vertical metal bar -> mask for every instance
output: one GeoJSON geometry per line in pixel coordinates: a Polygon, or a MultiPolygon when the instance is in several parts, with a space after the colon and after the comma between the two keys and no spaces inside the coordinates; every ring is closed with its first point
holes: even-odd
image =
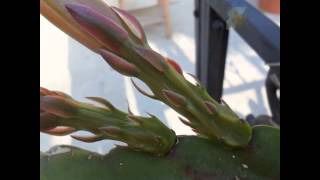
{"type": "Polygon", "coordinates": [[[196,47],[196,73],[198,78],[201,79],[201,72],[200,74],[201,66],[201,58],[200,47],[201,41],[200,34],[201,30],[200,21],[201,6],[201,2],[204,2],[200,0],[195,0],[195,8],[194,12],[195,20],[195,29],[196,47]]]}
{"type": "Polygon", "coordinates": [[[225,66],[228,41],[229,32],[227,28],[227,24],[223,20],[210,6],[208,3],[208,0],[201,0],[200,23],[200,55],[201,53],[200,62],[200,69],[198,73],[201,76],[198,76],[203,85],[207,88],[208,92],[212,97],[218,101],[221,99],[223,91],[223,83],[225,66]]]}
{"type": "Polygon", "coordinates": [[[280,125],[280,98],[277,97],[277,90],[280,90],[280,66],[276,66],[278,67],[271,67],[268,73],[267,78],[265,84],[267,96],[270,108],[273,118],[274,121],[279,125],[280,125]],[[275,77],[275,79],[272,78],[275,77]]]}
{"type": "Polygon", "coordinates": [[[207,68],[208,54],[209,48],[208,50],[209,44],[209,40],[208,40],[210,33],[210,8],[207,4],[207,0],[200,0],[200,8],[201,10],[199,15],[200,15],[199,21],[200,26],[199,41],[199,51],[200,57],[198,67],[199,65],[198,77],[202,84],[206,87],[207,87],[207,68]]]}

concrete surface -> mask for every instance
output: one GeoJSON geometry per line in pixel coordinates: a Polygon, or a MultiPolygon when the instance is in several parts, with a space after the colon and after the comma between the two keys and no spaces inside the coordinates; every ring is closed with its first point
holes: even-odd
{"type": "MultiPolygon", "coordinates": [[[[88,50],[83,46],[67,36],[40,16],[41,31],[40,34],[40,85],[53,90],[60,90],[70,94],[78,100],[88,101],[83,97],[90,96],[100,96],[108,99],[117,107],[126,111],[129,103],[132,110],[137,114],[146,115],[146,112],[152,113],[161,119],[169,126],[175,130],[177,134],[190,134],[194,133],[188,127],[183,125],[177,118],[177,114],[162,103],[147,98],[137,92],[130,83],[129,79],[122,76],[113,70],[97,55],[88,50]]],[[[267,103],[264,85],[267,69],[263,62],[251,48],[235,33],[231,30],[224,87],[224,98],[237,113],[243,117],[250,113],[255,114],[269,114],[269,108],[267,103]]],[[[145,28],[150,43],[153,49],[164,55],[176,60],[182,67],[185,72],[195,73],[195,44],[194,33],[193,0],[178,0],[170,6],[171,11],[173,28],[173,35],[171,39],[165,39],[162,25],[157,25],[145,28]]],[[[58,144],[71,144],[102,153],[106,152],[116,144],[122,143],[107,140],[91,144],[82,143],[71,139],[69,136],[61,137],[56,137],[50,136],[40,133],[40,150],[45,151],[52,146],[58,144]]],[[[275,15],[268,16],[280,25],[280,17],[275,15]]],[[[85,132],[77,132],[77,134],[88,134],[85,132]]]]}

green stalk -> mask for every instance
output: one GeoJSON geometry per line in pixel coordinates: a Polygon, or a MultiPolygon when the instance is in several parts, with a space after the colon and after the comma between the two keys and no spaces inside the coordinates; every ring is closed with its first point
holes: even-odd
{"type": "Polygon", "coordinates": [[[169,152],[175,143],[176,139],[175,133],[164,125],[156,116],[146,117],[136,116],[132,114],[128,114],[119,110],[114,107],[107,101],[101,98],[93,97],[88,98],[103,105],[105,107],[99,107],[91,104],[79,102],[60,92],[56,91],[50,91],[44,88],[40,88],[40,131],[52,135],[63,136],[78,131],[82,130],[90,132],[94,134],[93,136],[88,136],[84,137],[78,136],[70,136],[78,140],[86,142],[95,142],[105,139],[109,139],[121,141],[127,143],[128,147],[140,151],[142,151],[161,156],[169,152]]]}
{"type": "MultiPolygon", "coordinates": [[[[187,119],[181,121],[191,127],[200,135],[214,141],[221,141],[232,147],[245,147],[251,139],[252,134],[252,130],[249,124],[238,117],[226,103],[220,103],[212,98],[200,84],[194,85],[187,81],[181,72],[181,68],[173,61],[153,51],[148,44],[142,27],[136,19],[125,11],[104,4],[105,8],[95,5],[101,3],[101,0],[90,0],[90,2],[85,0],[51,0],[48,5],[48,0],[40,0],[49,6],[55,6],[51,9],[59,9],[59,13],[63,15],[63,19],[68,22],[72,22],[73,27],[85,37],[92,39],[99,43],[94,47],[88,45],[86,46],[101,55],[109,65],[120,73],[126,76],[135,77],[146,83],[154,94],[149,94],[140,89],[135,85],[141,93],[149,97],[163,102],[169,106],[187,119]]],[[[62,25],[57,27],[68,33],[69,29],[62,25]]],[[[73,35],[74,38],[81,42],[81,38],[73,35]]],[[[82,43],[86,45],[87,40],[82,43]]],[[[57,21],[54,21],[57,26],[57,21]]]]}

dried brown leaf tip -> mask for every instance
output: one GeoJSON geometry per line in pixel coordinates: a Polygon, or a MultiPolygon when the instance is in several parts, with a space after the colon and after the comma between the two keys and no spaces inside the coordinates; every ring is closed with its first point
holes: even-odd
{"type": "Polygon", "coordinates": [[[100,97],[86,97],[86,98],[96,102],[102,105],[108,109],[109,110],[114,110],[115,108],[110,102],[105,99],[104,99],[100,97]]]}

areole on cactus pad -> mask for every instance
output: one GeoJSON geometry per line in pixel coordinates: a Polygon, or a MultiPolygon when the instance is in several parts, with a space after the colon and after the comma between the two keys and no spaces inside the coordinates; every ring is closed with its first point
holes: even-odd
{"type": "Polygon", "coordinates": [[[151,49],[147,42],[145,34],[139,22],[132,16],[125,11],[109,6],[101,0],[94,0],[90,1],[82,0],[41,0],[42,6],[41,13],[58,27],[89,48],[101,55],[109,65],[120,73],[124,75],[137,78],[143,81],[151,90],[154,94],[148,94],[140,88],[137,89],[147,96],[165,103],[186,118],[182,122],[191,127],[196,133],[213,141],[220,141],[232,147],[244,147],[249,143],[252,134],[252,130],[249,124],[238,117],[226,103],[220,103],[209,96],[206,90],[199,84],[193,84],[186,80],[179,65],[172,60],[164,57],[151,49]],[[61,23],[61,21],[69,24],[67,26],[61,23]]]}

